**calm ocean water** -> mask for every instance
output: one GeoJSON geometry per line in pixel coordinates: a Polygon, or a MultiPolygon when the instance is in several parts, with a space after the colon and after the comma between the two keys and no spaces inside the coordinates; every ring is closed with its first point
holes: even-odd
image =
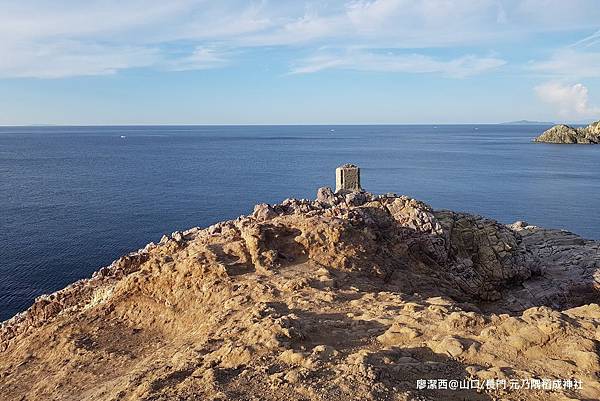
{"type": "Polygon", "coordinates": [[[121,255],[160,239],[162,234],[195,226],[203,226],[251,212],[254,204],[261,202],[275,203],[287,197],[314,198],[318,186],[334,186],[334,168],[340,164],[351,161],[361,166],[363,186],[372,193],[395,192],[422,199],[435,207],[472,212],[492,217],[506,223],[521,219],[538,225],[568,229],[589,238],[600,239],[600,146],[571,146],[532,144],[531,138],[548,127],[540,126],[473,125],[423,126],[254,126],[66,127],[0,127],[0,320],[6,319],[29,306],[35,296],[57,290],[78,279],[84,278],[121,255]]]}

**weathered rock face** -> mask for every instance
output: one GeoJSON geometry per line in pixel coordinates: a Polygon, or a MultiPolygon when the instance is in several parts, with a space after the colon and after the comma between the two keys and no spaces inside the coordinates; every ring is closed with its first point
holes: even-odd
{"type": "Polygon", "coordinates": [[[597,121],[583,128],[576,128],[562,124],[556,125],[546,131],[534,139],[535,142],[540,142],[562,144],[596,144],[600,143],[600,121],[597,121]]]}
{"type": "Polygon", "coordinates": [[[189,400],[397,400],[424,399],[437,400],[490,399],[523,400],[600,399],[598,348],[600,339],[600,312],[598,292],[600,285],[600,245],[567,232],[537,228],[520,221],[509,227],[479,216],[434,209],[422,202],[404,196],[333,192],[322,188],[316,201],[289,199],[277,205],[258,204],[249,217],[175,233],[98,271],[90,280],[82,280],[54,294],[39,298],[30,309],[0,326],[0,400],[189,400]],[[527,390],[416,390],[417,379],[521,380],[533,378],[583,380],[583,389],[527,390]]]}

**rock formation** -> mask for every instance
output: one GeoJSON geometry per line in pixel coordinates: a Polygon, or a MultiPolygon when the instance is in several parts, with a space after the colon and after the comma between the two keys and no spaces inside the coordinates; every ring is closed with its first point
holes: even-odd
{"type": "Polygon", "coordinates": [[[600,121],[597,121],[585,127],[576,128],[562,124],[556,125],[546,131],[534,139],[535,142],[540,142],[562,144],[596,144],[600,143],[600,121]]]}
{"type": "Polygon", "coordinates": [[[207,227],[177,232],[118,260],[93,275],[54,294],[38,298],[30,309],[3,323],[0,329],[0,400],[274,400],[537,400],[600,399],[599,369],[600,319],[600,244],[563,231],[543,229],[519,222],[509,226],[478,216],[434,209],[422,202],[403,196],[362,193],[336,194],[324,187],[315,201],[289,199],[278,205],[258,204],[251,215],[207,227]],[[453,379],[468,384],[467,388],[448,388],[453,379]]]}

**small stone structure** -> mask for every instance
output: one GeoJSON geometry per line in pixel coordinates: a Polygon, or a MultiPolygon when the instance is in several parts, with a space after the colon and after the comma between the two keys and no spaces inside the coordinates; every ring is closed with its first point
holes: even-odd
{"type": "Polygon", "coordinates": [[[360,169],[358,166],[351,164],[344,164],[336,169],[336,192],[341,190],[356,191],[362,191],[360,183],[360,169]]]}

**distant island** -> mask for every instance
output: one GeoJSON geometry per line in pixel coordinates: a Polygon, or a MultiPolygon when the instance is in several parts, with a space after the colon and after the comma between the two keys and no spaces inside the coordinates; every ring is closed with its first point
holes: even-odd
{"type": "Polygon", "coordinates": [[[596,144],[600,143],[600,121],[596,121],[585,127],[575,127],[563,124],[556,125],[545,131],[540,135],[534,138],[534,142],[543,143],[566,144],[596,144]]]}
{"type": "Polygon", "coordinates": [[[516,120],[518,121],[513,121],[500,123],[500,125],[554,125],[554,122],[533,121],[531,120],[516,120]]]}

